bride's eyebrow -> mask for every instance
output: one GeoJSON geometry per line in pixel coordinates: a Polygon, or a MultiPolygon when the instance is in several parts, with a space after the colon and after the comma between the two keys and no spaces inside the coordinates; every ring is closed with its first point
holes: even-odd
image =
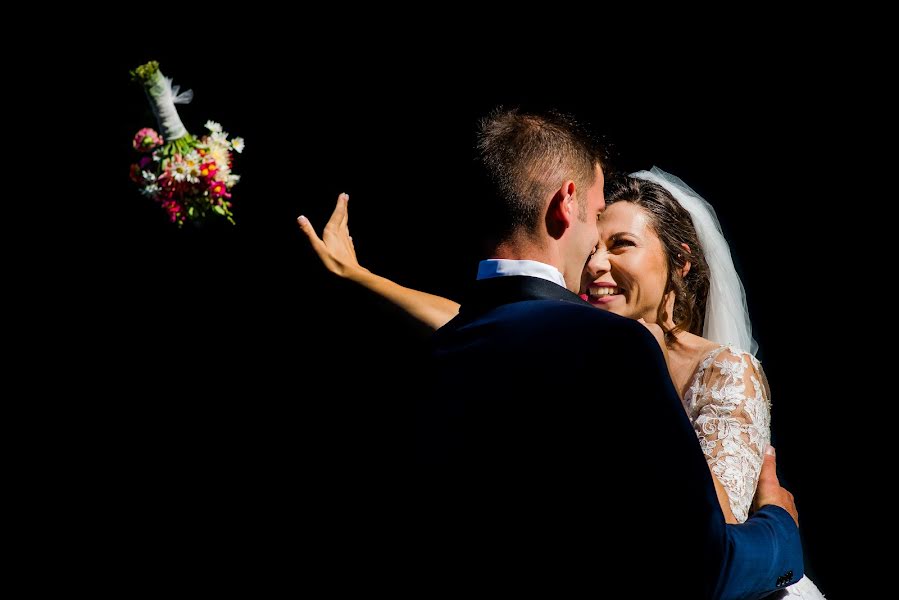
{"type": "Polygon", "coordinates": [[[621,232],[617,232],[609,236],[609,239],[613,240],[613,241],[623,237],[628,236],[635,238],[639,240],[639,236],[631,232],[625,231],[621,232]]]}

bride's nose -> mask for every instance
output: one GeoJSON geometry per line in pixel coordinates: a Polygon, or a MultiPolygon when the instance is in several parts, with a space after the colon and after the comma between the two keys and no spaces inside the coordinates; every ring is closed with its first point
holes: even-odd
{"type": "Polygon", "coordinates": [[[609,271],[611,267],[608,256],[608,251],[599,248],[594,251],[586,263],[585,270],[590,276],[593,279],[609,271]]]}

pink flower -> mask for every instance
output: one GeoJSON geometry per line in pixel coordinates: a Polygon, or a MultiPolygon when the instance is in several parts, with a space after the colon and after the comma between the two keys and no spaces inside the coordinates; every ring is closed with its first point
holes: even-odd
{"type": "Polygon", "coordinates": [[[227,190],[225,183],[220,181],[212,181],[209,190],[210,197],[217,198],[230,198],[231,194],[227,190]]]}
{"type": "Polygon", "coordinates": [[[214,160],[203,164],[201,170],[201,175],[206,178],[213,179],[218,170],[217,166],[214,160]]]}
{"type": "Polygon", "coordinates": [[[171,222],[175,222],[183,219],[182,211],[182,207],[176,202],[171,200],[167,200],[162,202],[162,206],[167,213],[171,222]]]}
{"type": "Polygon", "coordinates": [[[149,152],[163,144],[163,139],[157,132],[150,128],[143,128],[136,133],[133,140],[133,145],[134,149],[143,152],[149,152]]]}

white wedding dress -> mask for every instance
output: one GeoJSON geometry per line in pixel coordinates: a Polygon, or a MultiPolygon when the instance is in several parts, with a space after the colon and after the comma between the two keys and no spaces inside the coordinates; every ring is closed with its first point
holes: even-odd
{"type": "MultiPolygon", "coordinates": [[[[684,396],[684,405],[710,467],[726,490],[734,516],[742,523],[747,519],[760,474],[764,451],[770,440],[770,406],[768,385],[759,362],[749,353],[730,346],[720,346],[706,355],[696,371],[691,386],[684,396]]],[[[803,577],[800,581],[765,598],[800,598],[808,600],[819,600],[825,597],[807,577],[803,577]]]]}

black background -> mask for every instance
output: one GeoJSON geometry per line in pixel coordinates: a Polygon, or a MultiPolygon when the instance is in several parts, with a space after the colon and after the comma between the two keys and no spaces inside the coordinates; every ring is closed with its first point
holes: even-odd
{"type": "Polygon", "coordinates": [[[799,52],[763,61],[750,54],[728,54],[725,69],[707,46],[649,60],[588,61],[574,69],[507,49],[469,59],[445,58],[419,43],[397,46],[355,42],[349,50],[339,37],[330,49],[272,39],[262,48],[229,54],[176,52],[161,44],[126,44],[104,52],[97,71],[105,82],[101,135],[106,157],[99,166],[104,184],[89,187],[98,232],[78,240],[92,266],[79,323],[104,348],[78,376],[96,391],[95,419],[105,425],[89,443],[98,474],[115,473],[123,513],[140,506],[139,537],[187,536],[189,546],[236,549],[248,540],[266,549],[259,555],[280,561],[271,541],[283,532],[289,545],[313,529],[336,533],[315,537],[322,568],[343,551],[357,532],[369,533],[353,552],[376,552],[398,506],[404,475],[395,465],[408,459],[408,407],[419,385],[421,330],[376,300],[323,274],[294,222],[304,213],[321,232],[339,192],[350,192],[350,223],[360,261],[371,270],[416,288],[456,298],[476,269],[479,254],[471,182],[471,146],[477,119],[498,104],[568,110],[613,144],[616,166],[627,171],[657,166],[679,176],[715,206],[746,286],[754,331],[773,392],[773,429],[782,479],[798,500],[809,573],[825,593],[837,596],[852,582],[834,541],[851,533],[844,511],[851,494],[840,466],[851,437],[837,410],[843,398],[853,398],[863,361],[857,352],[834,351],[839,346],[861,347],[837,324],[844,309],[837,290],[845,287],[853,256],[830,221],[819,219],[844,192],[845,148],[838,130],[857,118],[851,110],[822,127],[820,102],[831,86],[824,66],[799,52]],[[231,135],[245,137],[246,151],[235,157],[234,171],[244,178],[233,190],[237,226],[220,223],[177,229],[127,178],[133,134],[142,126],[156,127],[140,86],[129,81],[128,70],[155,58],[166,76],[196,93],[193,103],[178,109],[189,132],[200,133],[207,118],[220,122],[231,135]]]}

